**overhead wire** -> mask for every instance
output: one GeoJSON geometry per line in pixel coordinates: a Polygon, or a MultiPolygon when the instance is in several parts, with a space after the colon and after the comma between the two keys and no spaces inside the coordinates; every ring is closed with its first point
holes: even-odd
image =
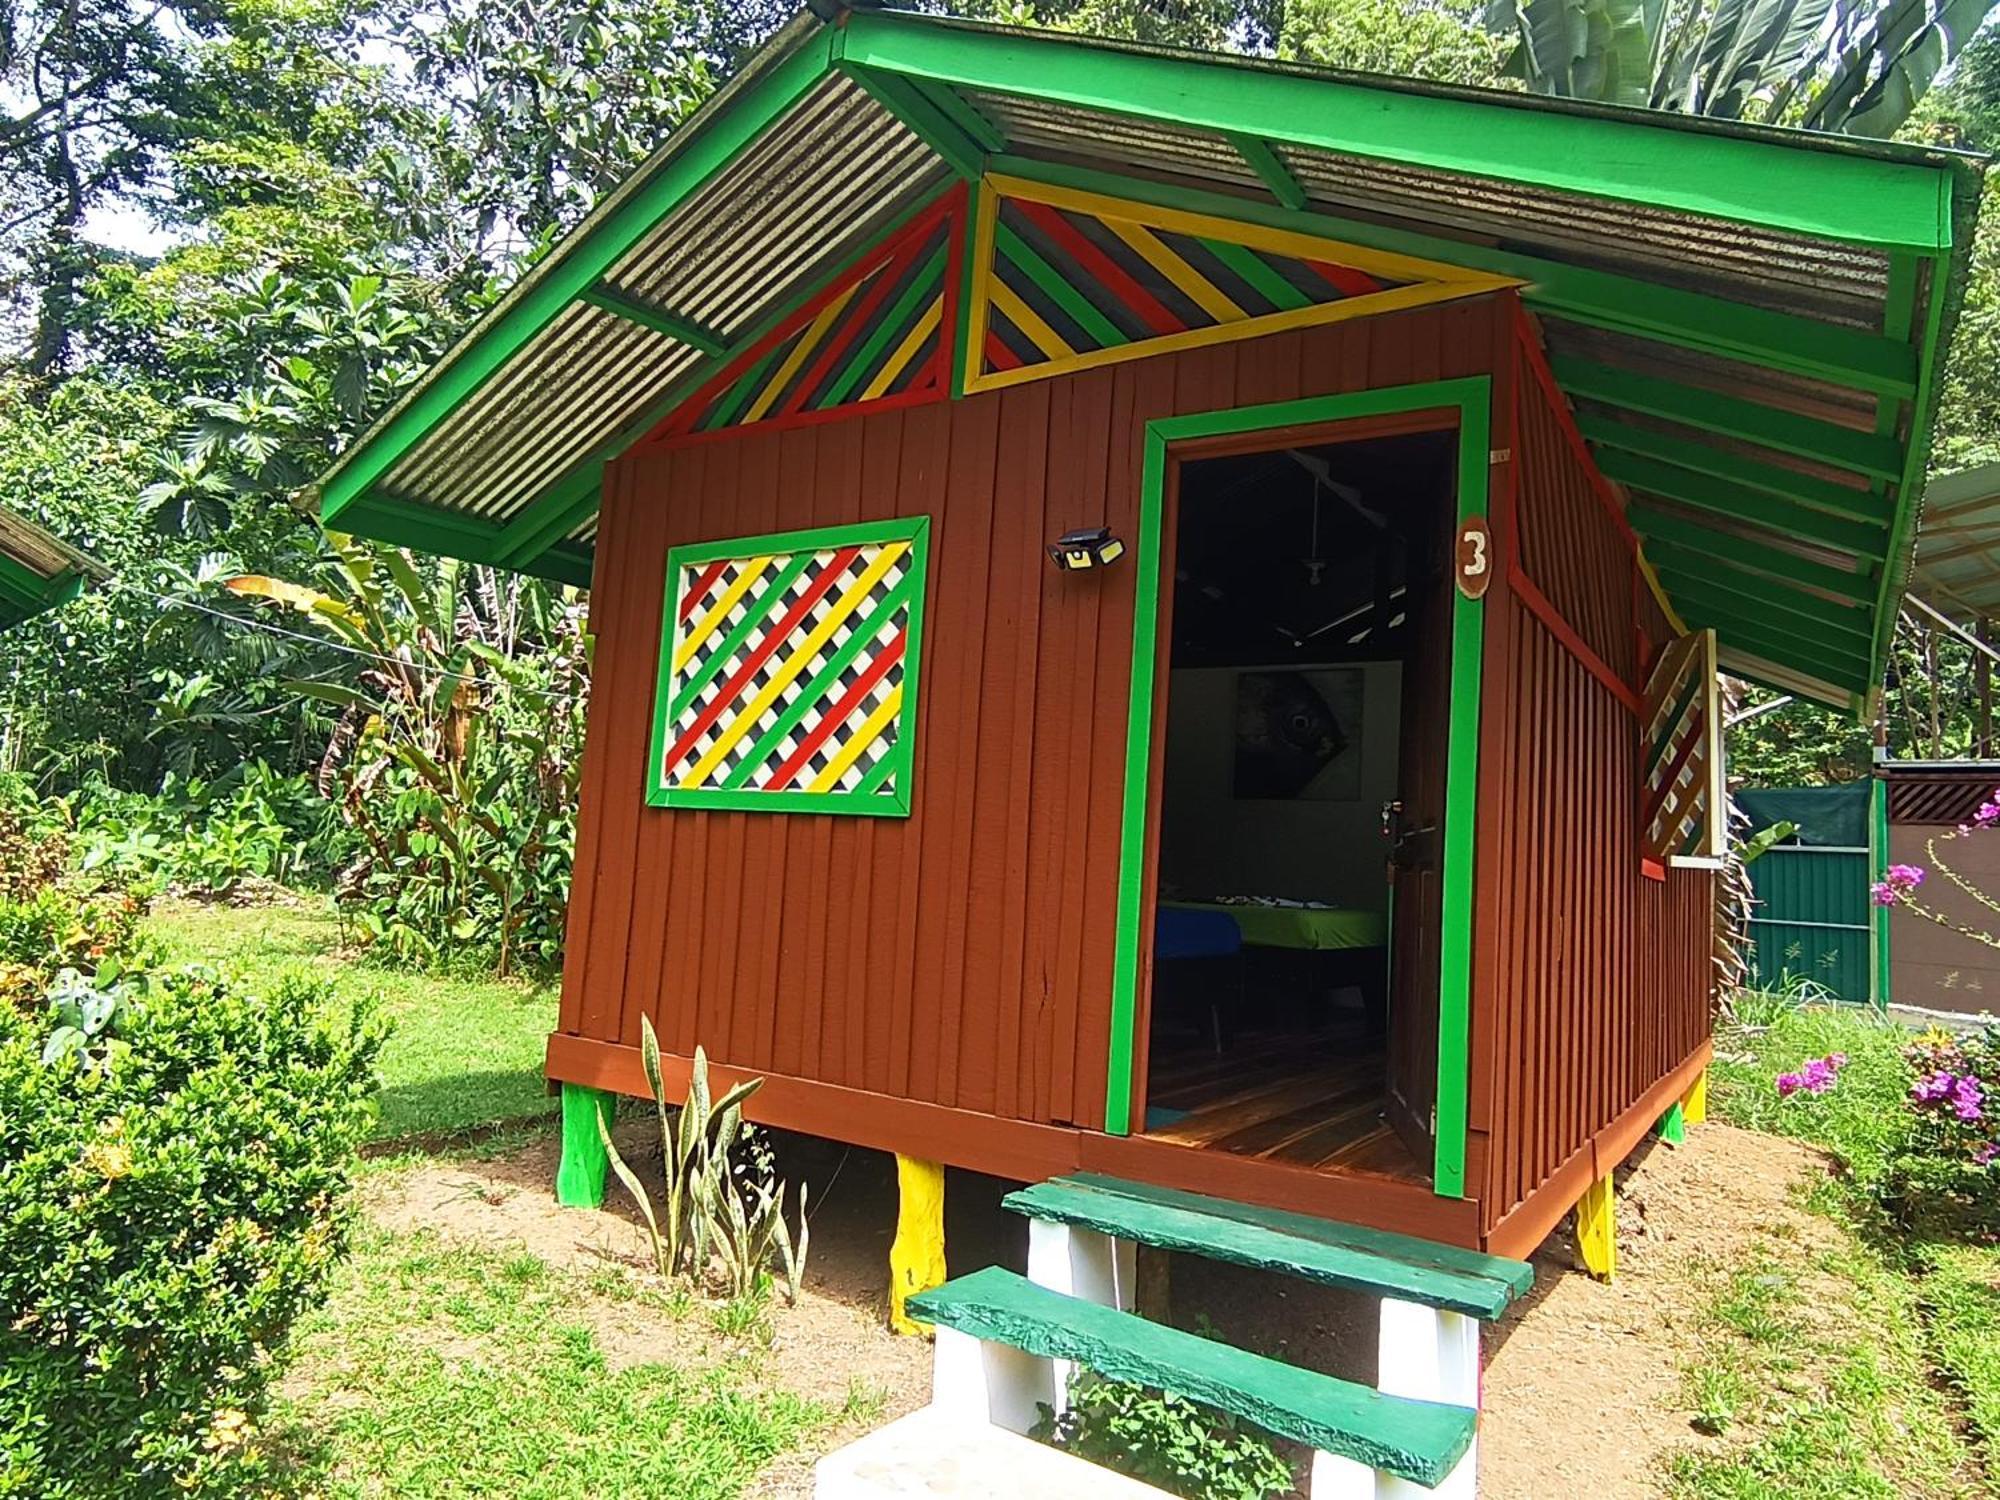
{"type": "MultiPolygon", "coordinates": [[[[376,652],[287,629],[256,617],[229,613],[189,599],[158,593],[114,576],[107,581],[110,587],[152,600],[165,607],[194,611],[234,625],[251,628],[313,647],[433,677],[489,686],[494,679],[451,671],[445,668],[376,652]]],[[[510,690],[554,701],[575,695],[509,684],[510,690]]]]}

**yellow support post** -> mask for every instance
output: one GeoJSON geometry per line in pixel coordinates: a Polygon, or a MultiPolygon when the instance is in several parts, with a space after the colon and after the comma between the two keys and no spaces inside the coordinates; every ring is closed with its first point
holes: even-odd
{"type": "Polygon", "coordinates": [[[1606,1283],[1613,1279],[1616,1267],[1616,1236],[1613,1179],[1609,1175],[1593,1182],[1586,1190],[1575,1211],[1576,1236],[1579,1251],[1587,1272],[1606,1283]]]}
{"type": "Polygon", "coordinates": [[[1690,1127],[1705,1123],[1708,1086],[1707,1073],[1705,1069],[1698,1074],[1681,1100],[1683,1124],[1690,1127]]]}
{"type": "Polygon", "coordinates": [[[897,1155],[899,1210],[897,1232],[890,1251],[891,1298],[890,1319],[894,1332],[911,1335],[928,1333],[931,1327],[909,1317],[905,1311],[906,1300],[947,1280],[943,1208],[944,1177],[941,1163],[897,1155]]]}

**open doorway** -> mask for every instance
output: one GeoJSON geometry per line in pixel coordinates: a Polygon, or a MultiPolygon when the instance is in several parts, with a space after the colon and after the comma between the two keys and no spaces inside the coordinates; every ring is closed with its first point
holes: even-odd
{"type": "Polygon", "coordinates": [[[1449,691],[1450,548],[1457,433],[1449,429],[1324,441],[1183,461],[1178,477],[1163,768],[1153,982],[1149,1019],[1145,1133],[1158,1139],[1326,1170],[1429,1181],[1435,1123],[1442,828],[1449,691]]]}

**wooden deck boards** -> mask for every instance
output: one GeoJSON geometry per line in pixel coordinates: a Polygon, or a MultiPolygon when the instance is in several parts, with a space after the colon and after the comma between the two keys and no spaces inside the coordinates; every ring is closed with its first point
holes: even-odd
{"type": "Polygon", "coordinates": [[[1418,1184],[1428,1180],[1426,1172],[1384,1121],[1385,1061],[1382,1053],[1340,1043],[1326,1035],[1283,1032],[1246,1039],[1219,1054],[1200,1047],[1158,1048],[1152,1060],[1148,1107],[1184,1112],[1181,1117],[1145,1133],[1150,1139],[1349,1174],[1381,1176],[1418,1184]]]}

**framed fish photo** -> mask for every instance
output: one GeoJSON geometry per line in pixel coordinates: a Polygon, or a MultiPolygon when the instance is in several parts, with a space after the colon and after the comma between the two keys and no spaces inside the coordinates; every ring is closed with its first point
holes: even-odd
{"type": "Polygon", "coordinates": [[[1360,797],[1364,673],[1358,668],[1246,669],[1237,674],[1232,791],[1236,800],[1351,801],[1360,797]]]}

